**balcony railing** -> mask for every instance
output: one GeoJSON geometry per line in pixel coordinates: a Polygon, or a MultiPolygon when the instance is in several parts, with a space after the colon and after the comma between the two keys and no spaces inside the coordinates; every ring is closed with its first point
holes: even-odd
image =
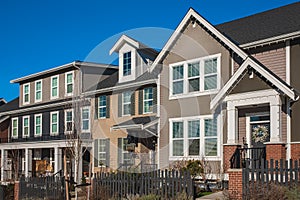
{"type": "Polygon", "coordinates": [[[58,140],[63,140],[67,138],[66,135],[62,134],[63,135],[44,135],[40,136],[26,137],[10,138],[0,138],[0,143],[5,143],[22,142],[28,142],[41,141],[58,140]]]}

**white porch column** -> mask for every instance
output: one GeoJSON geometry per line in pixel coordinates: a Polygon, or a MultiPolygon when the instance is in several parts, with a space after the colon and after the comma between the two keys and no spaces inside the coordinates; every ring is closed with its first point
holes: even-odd
{"type": "Polygon", "coordinates": [[[227,144],[237,144],[238,136],[238,111],[236,107],[234,106],[233,106],[231,102],[228,102],[227,109],[227,144]]]}
{"type": "Polygon", "coordinates": [[[28,177],[32,175],[32,150],[27,148],[25,148],[25,177],[28,177]]]}
{"type": "Polygon", "coordinates": [[[3,149],[1,149],[1,181],[4,181],[6,178],[5,174],[6,175],[5,169],[6,170],[7,153],[7,151],[3,149]]]}
{"type": "Polygon", "coordinates": [[[275,95],[270,102],[270,142],[272,143],[276,143],[281,142],[281,102],[280,97],[279,95],[275,95]]]}
{"type": "Polygon", "coordinates": [[[54,168],[54,173],[55,173],[62,169],[62,162],[61,164],[62,158],[62,150],[60,148],[56,147],[54,149],[54,163],[55,161],[54,168]]]}

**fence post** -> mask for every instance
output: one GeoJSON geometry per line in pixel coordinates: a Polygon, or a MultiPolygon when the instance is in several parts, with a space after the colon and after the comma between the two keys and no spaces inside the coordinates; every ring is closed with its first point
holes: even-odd
{"type": "Polygon", "coordinates": [[[229,190],[230,199],[241,200],[242,200],[243,188],[242,182],[243,174],[242,169],[228,169],[229,181],[228,192],[229,190]]]}
{"type": "Polygon", "coordinates": [[[19,200],[19,195],[20,185],[20,181],[15,181],[14,188],[14,200],[19,200]]]}

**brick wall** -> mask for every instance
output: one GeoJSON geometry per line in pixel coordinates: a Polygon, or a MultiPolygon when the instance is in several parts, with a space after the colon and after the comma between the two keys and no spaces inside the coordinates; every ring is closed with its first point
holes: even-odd
{"type": "Polygon", "coordinates": [[[286,151],[285,144],[267,144],[266,147],[266,159],[268,160],[273,159],[275,160],[286,159],[286,151]]]}
{"type": "Polygon", "coordinates": [[[291,159],[295,160],[299,160],[300,156],[300,143],[296,144],[291,144],[291,159]]]}
{"type": "Polygon", "coordinates": [[[224,172],[228,172],[227,171],[230,167],[230,159],[234,153],[237,147],[241,147],[241,145],[224,145],[223,148],[223,158],[224,156],[223,164],[224,172]]]}
{"type": "Polygon", "coordinates": [[[242,198],[243,191],[242,190],[242,169],[230,169],[228,170],[229,180],[229,186],[228,190],[230,199],[239,200],[243,199],[242,198]]]}

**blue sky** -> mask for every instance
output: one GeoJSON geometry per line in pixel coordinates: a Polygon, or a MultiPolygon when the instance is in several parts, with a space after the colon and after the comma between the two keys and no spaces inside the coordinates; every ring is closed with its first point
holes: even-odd
{"type": "Polygon", "coordinates": [[[72,0],[44,0],[40,1],[36,0],[1,0],[0,5],[0,59],[0,97],[10,100],[18,96],[18,84],[9,84],[10,80],[37,72],[77,60],[94,61],[107,63],[115,59],[114,55],[109,58],[108,51],[112,44],[118,37],[123,32],[135,38],[152,47],[161,48],[166,41],[171,31],[175,29],[189,8],[192,7],[213,24],[217,24],[299,1],[293,0],[253,0],[249,1],[239,0],[158,0],[147,1],[135,0],[126,1],[72,0]],[[152,33],[158,29],[157,35],[152,33]]]}

